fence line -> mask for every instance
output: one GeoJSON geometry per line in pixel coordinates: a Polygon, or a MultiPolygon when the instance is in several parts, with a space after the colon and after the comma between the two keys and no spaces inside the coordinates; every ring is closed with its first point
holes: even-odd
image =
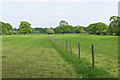
{"type": "MultiPolygon", "coordinates": [[[[60,47],[60,48],[64,50],[64,40],[58,41],[57,39],[53,38],[52,37],[48,35],[49,38],[60,47]]],[[[93,71],[95,69],[94,60],[94,45],[92,43],[92,63],[93,71]]],[[[81,55],[80,50],[80,42],[78,42],[78,57],[80,60],[81,56],[80,53],[81,55]]],[[[70,52],[72,57],[72,48],[71,44],[72,44],[70,40],[70,52]]],[[[68,41],[66,39],[66,54],[68,51],[67,52],[68,45],[68,41]]]]}

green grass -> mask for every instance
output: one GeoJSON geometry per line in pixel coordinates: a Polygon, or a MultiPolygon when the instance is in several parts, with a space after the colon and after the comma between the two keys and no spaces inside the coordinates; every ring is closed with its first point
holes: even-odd
{"type": "MultiPolygon", "coordinates": [[[[70,55],[70,40],[71,42],[73,54],[75,54],[77,59],[78,55],[78,42],[80,42],[81,52],[81,58],[86,60],[85,64],[84,62],[85,66],[88,61],[91,66],[92,68],[92,51],[91,47],[93,43],[94,47],[95,61],[95,68],[100,68],[107,72],[111,75],[115,77],[118,77],[118,37],[116,36],[100,36],[94,35],[78,34],[67,34],[63,35],[62,34],[58,34],[54,35],[50,35],[54,38],[58,40],[59,44],[63,44],[62,43],[64,39],[64,48],[65,46],[65,42],[67,39],[68,43],[68,50],[70,55]]],[[[97,72],[100,73],[102,72],[97,72]]],[[[91,76],[94,77],[96,76],[91,76]]],[[[90,77],[89,75],[88,77],[90,77]]],[[[65,50],[64,51],[65,53],[65,50]]],[[[105,78],[105,75],[104,76],[105,78]]]]}
{"type": "Polygon", "coordinates": [[[5,78],[58,78],[73,77],[77,77],[77,75],[72,66],[66,62],[60,57],[58,52],[55,50],[51,44],[51,40],[46,36],[48,35],[22,35],[14,36],[16,35],[12,35],[10,36],[3,36],[3,40],[2,41],[3,45],[2,49],[2,53],[3,59],[2,57],[3,65],[3,73],[2,77],[5,78]]]}
{"type": "MultiPolygon", "coordinates": [[[[55,38],[62,42],[58,44],[62,44],[63,40],[68,40],[68,46],[69,46],[69,42],[70,40],[72,43],[72,47],[73,55],[71,56],[69,51],[69,47],[68,48],[68,53],[66,54],[65,50],[64,50],[50,40],[47,35],[43,34],[41,35],[7,35],[9,36],[4,35],[2,38],[2,64],[3,72],[2,77],[5,78],[102,78],[117,77],[118,71],[118,63],[117,65],[118,57],[118,37],[114,36],[98,36],[94,35],[78,34],[67,34],[63,35],[59,34],[49,35],[55,38]],[[95,50],[95,70],[92,69],[91,58],[91,45],[94,44],[95,50]],[[81,46],[81,58],[79,61],[78,56],[78,43],[76,42],[80,42],[81,46]]],[[[65,41],[64,43],[64,48],[65,46],[65,41]]]]}

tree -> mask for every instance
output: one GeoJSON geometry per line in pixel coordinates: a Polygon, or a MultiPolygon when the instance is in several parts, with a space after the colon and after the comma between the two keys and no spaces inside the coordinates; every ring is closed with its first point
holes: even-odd
{"type": "Polygon", "coordinates": [[[101,35],[99,34],[106,35],[107,34],[108,26],[104,23],[100,22],[98,23],[94,23],[89,25],[88,28],[88,33],[93,34],[94,34],[101,35]]]}
{"type": "Polygon", "coordinates": [[[84,27],[83,30],[86,32],[88,32],[88,27],[84,27]]]}
{"type": "Polygon", "coordinates": [[[48,29],[50,28],[46,29],[46,33],[49,34],[54,34],[55,33],[53,29],[48,29]]]}
{"type": "Polygon", "coordinates": [[[84,27],[82,26],[77,25],[76,27],[75,25],[76,30],[75,28],[75,33],[84,33],[85,31],[84,32],[84,27]]]}
{"type": "Polygon", "coordinates": [[[55,33],[63,33],[61,34],[68,33],[73,33],[74,31],[74,30],[73,26],[68,24],[69,23],[63,20],[61,20],[59,24],[59,26],[55,27],[57,28],[53,30],[55,30],[55,33]]]}
{"type": "Polygon", "coordinates": [[[33,29],[33,33],[46,33],[45,29],[43,28],[39,28],[37,27],[33,29]]]}
{"type": "Polygon", "coordinates": [[[58,32],[61,33],[66,33],[70,30],[67,28],[69,24],[67,24],[69,23],[64,20],[61,20],[58,28],[58,32]]]}
{"type": "Polygon", "coordinates": [[[9,23],[5,23],[0,21],[0,32],[1,30],[0,35],[1,33],[7,35],[11,35],[13,33],[13,29],[11,25],[9,23]]]}
{"type": "Polygon", "coordinates": [[[72,30],[73,26],[71,25],[64,25],[63,29],[63,33],[72,33],[72,30]]]}
{"type": "Polygon", "coordinates": [[[2,23],[4,22],[0,22],[0,36],[2,33],[2,23]]]}
{"type": "Polygon", "coordinates": [[[64,21],[66,20],[61,20],[60,23],[60,27],[64,27],[64,25],[68,25],[68,22],[64,21]]]}
{"type": "Polygon", "coordinates": [[[118,16],[111,16],[110,19],[109,32],[111,35],[114,33],[117,35],[120,35],[120,17],[118,16]]]}
{"type": "Polygon", "coordinates": [[[31,24],[30,23],[25,21],[21,21],[19,26],[20,32],[21,34],[22,32],[25,36],[26,33],[32,33],[33,29],[31,28],[31,24]]]}

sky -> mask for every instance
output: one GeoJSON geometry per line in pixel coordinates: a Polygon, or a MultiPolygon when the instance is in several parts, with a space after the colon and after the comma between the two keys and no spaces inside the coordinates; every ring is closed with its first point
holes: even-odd
{"type": "Polygon", "coordinates": [[[1,4],[0,8],[1,12],[0,20],[1,21],[8,23],[10,23],[14,28],[18,28],[21,21],[26,21],[30,22],[32,27],[34,28],[36,27],[40,27],[45,28],[45,27],[49,28],[51,27],[55,27],[59,25],[60,20],[64,20],[68,22],[69,24],[74,26],[78,25],[85,26],[85,27],[91,24],[91,23],[102,22],[107,23],[105,24],[109,25],[109,20],[110,16],[117,16],[118,14],[118,0],[83,0],[62,0],[26,0],[2,0],[0,3],[1,4]]]}

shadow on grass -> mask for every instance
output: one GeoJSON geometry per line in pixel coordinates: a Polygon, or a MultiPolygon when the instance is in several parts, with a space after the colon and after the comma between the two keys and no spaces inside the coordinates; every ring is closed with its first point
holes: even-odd
{"type": "Polygon", "coordinates": [[[111,75],[103,69],[99,67],[95,67],[95,69],[93,70],[91,62],[90,64],[89,61],[86,60],[86,58],[80,58],[80,60],[79,60],[77,55],[76,54],[72,54],[72,57],[69,51],[67,54],[64,49],[64,51],[58,46],[53,43],[52,44],[54,48],[55,49],[59,52],[60,56],[69,64],[73,64],[71,65],[75,68],[74,69],[78,75],[79,78],[115,78],[115,77],[111,75]]]}
{"type": "Polygon", "coordinates": [[[2,58],[6,58],[6,56],[2,56],[2,58]]]}

